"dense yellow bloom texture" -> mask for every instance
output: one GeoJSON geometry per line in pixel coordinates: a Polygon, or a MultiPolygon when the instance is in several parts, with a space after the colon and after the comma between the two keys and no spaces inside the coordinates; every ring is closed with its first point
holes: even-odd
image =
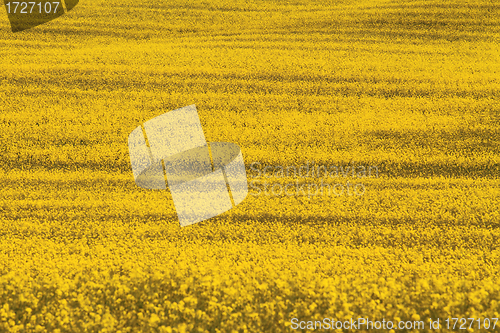
{"type": "Polygon", "coordinates": [[[61,18],[20,33],[11,33],[6,15],[0,14],[0,332],[292,332],[292,318],[308,321],[365,317],[373,320],[424,321],[429,332],[429,318],[500,318],[500,6],[493,1],[409,1],[362,0],[168,1],[84,1],[61,18]],[[157,115],[196,103],[207,142],[234,142],[241,148],[250,186],[247,198],[231,211],[188,227],[180,228],[170,192],[141,189],[134,184],[126,139],[134,128],[157,115]],[[280,175],[278,169],[307,164],[341,168],[376,167],[377,173],[367,176],[339,172],[335,177],[280,175]],[[331,184],[363,184],[363,195],[306,192],[322,181],[331,184]],[[305,192],[282,193],[278,190],[288,183],[303,185],[305,192]],[[259,175],[251,165],[269,169],[259,175]]]}

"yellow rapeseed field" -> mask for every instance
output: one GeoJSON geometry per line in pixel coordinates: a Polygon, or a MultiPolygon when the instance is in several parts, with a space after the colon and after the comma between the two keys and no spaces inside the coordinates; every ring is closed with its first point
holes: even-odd
{"type": "MultiPolygon", "coordinates": [[[[474,318],[475,324],[456,331],[499,332],[500,302],[500,4],[495,1],[316,0],[184,1],[81,0],[76,8],[56,20],[23,32],[12,34],[3,8],[0,16],[0,332],[280,332],[313,331],[311,324],[361,319],[426,324],[422,327],[394,327],[393,332],[447,332],[446,319],[474,318]],[[250,192],[242,203],[225,214],[181,229],[169,191],[143,190],[134,184],[127,144],[129,132],[150,118],[190,104],[196,104],[208,142],[236,142],[242,149],[250,192]],[[280,174],[280,167],[307,170],[322,166],[334,171],[327,176],[280,174]],[[351,185],[351,192],[327,192],[334,184],[351,185]],[[431,329],[430,322],[440,318],[441,329],[431,329]],[[293,196],[281,191],[292,183],[293,196]],[[372,174],[362,174],[362,167],[372,167],[372,174]]],[[[354,332],[391,332],[390,328],[359,327],[354,332]]]]}

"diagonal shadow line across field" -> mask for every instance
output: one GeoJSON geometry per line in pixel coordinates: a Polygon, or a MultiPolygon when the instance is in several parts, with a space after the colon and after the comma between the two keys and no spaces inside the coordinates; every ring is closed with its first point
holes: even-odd
{"type": "MultiPolygon", "coordinates": [[[[165,223],[165,228],[157,228],[160,223],[158,215],[151,215],[155,228],[136,228],[148,216],[132,217],[131,228],[121,228],[118,235],[115,230],[102,229],[98,230],[90,224],[81,225],[78,221],[57,221],[66,223],[56,224],[52,221],[50,225],[44,224],[35,229],[36,222],[31,228],[12,230],[1,230],[0,237],[6,237],[23,239],[27,237],[54,240],[64,243],[72,243],[78,240],[88,240],[93,244],[110,239],[127,239],[167,241],[176,243],[180,242],[201,242],[205,244],[231,242],[266,244],[305,244],[331,247],[342,246],[353,248],[368,247],[399,248],[444,248],[450,250],[463,249],[489,251],[498,249],[497,239],[500,235],[500,225],[484,227],[465,225],[437,225],[421,224],[417,221],[394,219],[362,219],[339,217],[296,217],[286,219],[277,214],[265,214],[258,217],[246,214],[231,217],[221,216],[201,222],[197,226],[186,229],[171,228],[171,224],[177,224],[173,220],[165,223]],[[266,233],[266,237],[259,237],[266,233]]],[[[106,219],[123,221],[123,216],[107,214],[106,219]]],[[[11,228],[15,228],[16,219],[10,220],[11,228]]],[[[153,223],[149,220],[142,223],[149,226],[153,223]]]]}
{"type": "MultiPolygon", "coordinates": [[[[488,161],[474,162],[468,165],[457,162],[452,160],[444,162],[419,162],[397,161],[384,160],[378,161],[378,166],[380,174],[390,178],[393,177],[405,177],[409,178],[424,177],[467,177],[475,179],[482,178],[486,178],[497,179],[500,175],[500,163],[493,161],[488,161]]],[[[46,160],[40,160],[28,155],[24,160],[12,159],[3,159],[0,163],[0,168],[7,172],[10,170],[26,170],[39,169],[49,171],[57,170],[62,172],[73,171],[104,171],[112,173],[132,173],[128,161],[119,161],[99,163],[94,161],[78,162],[74,161],[68,162],[61,162],[46,160]]],[[[250,171],[250,164],[246,164],[245,168],[250,171]]],[[[125,181],[122,186],[129,184],[125,181]]],[[[266,160],[261,162],[265,164],[266,160]]]]}

